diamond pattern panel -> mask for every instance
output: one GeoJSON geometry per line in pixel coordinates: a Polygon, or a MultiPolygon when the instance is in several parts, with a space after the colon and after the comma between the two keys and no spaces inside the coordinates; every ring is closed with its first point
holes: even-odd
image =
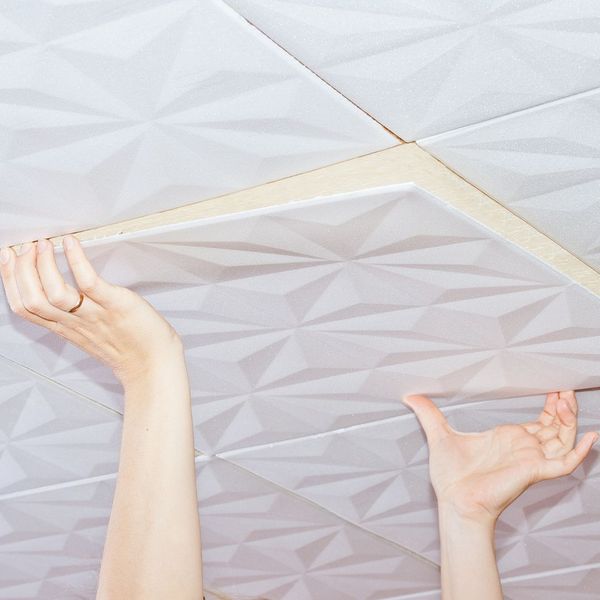
{"type": "MultiPolygon", "coordinates": [[[[436,588],[439,569],[405,553],[395,545],[342,520],[299,498],[220,459],[200,460],[198,464],[198,494],[202,522],[205,586],[211,593],[222,592],[240,598],[266,597],[270,600],[311,600],[325,592],[339,600],[353,600],[357,597],[374,600],[436,588]]],[[[0,598],[59,600],[86,599],[94,597],[100,560],[114,491],[114,477],[0,501],[4,526],[0,546],[0,598]]]]}
{"type": "Polygon", "coordinates": [[[566,3],[558,0],[424,0],[417,2],[388,0],[226,0],[230,5],[343,94],[405,140],[413,140],[484,120],[600,86],[600,8],[596,0],[576,0],[566,3]]]}
{"type": "Polygon", "coordinates": [[[460,174],[556,241],[600,272],[600,91],[595,91],[504,118],[420,140],[419,144],[460,174]]]}
{"type": "MultiPolygon", "coordinates": [[[[428,455],[425,436],[413,415],[404,415],[384,422],[227,454],[227,459],[300,495],[363,527],[425,556],[439,563],[439,540],[435,495],[429,481],[427,461],[428,455]]],[[[518,499],[503,513],[498,526],[496,540],[499,569],[504,577],[522,576],[549,570],[569,568],[600,562],[600,457],[595,449],[584,465],[570,477],[537,484],[518,499]]],[[[448,410],[449,421],[457,430],[480,431],[507,422],[523,422],[536,419],[543,404],[543,396],[534,396],[466,404],[448,410]]],[[[579,392],[581,431],[597,430],[600,419],[600,391],[579,392]]]]}
{"type": "Polygon", "coordinates": [[[11,366],[7,361],[0,359],[0,489],[0,497],[31,489],[114,472],[117,468],[120,448],[121,415],[76,396],[66,389],[49,382],[22,369],[11,366]]]}
{"type": "MultiPolygon", "coordinates": [[[[198,448],[209,454],[288,439],[397,416],[406,411],[398,399],[407,392],[427,392],[449,403],[525,395],[555,389],[592,387],[600,384],[600,316],[597,297],[430,194],[409,183],[219,217],[85,244],[95,265],[106,278],[141,292],[171,321],[183,337],[190,369],[198,448]]],[[[9,313],[5,307],[0,313],[3,354],[109,406],[120,408],[121,390],[109,371],[74,347],[9,313]]]]}
{"type": "Polygon", "coordinates": [[[348,102],[218,0],[145,0],[89,2],[25,2],[6,0],[0,9],[0,129],[0,210],[3,215],[0,231],[0,245],[93,227],[194,202],[396,145],[397,139],[348,102]]]}

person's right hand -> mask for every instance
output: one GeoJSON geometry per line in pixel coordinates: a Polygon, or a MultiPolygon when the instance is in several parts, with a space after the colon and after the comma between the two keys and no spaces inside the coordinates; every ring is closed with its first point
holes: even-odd
{"type": "Polygon", "coordinates": [[[427,396],[413,395],[404,398],[404,402],[412,408],[426,433],[430,454],[429,460],[431,480],[440,506],[449,507],[459,515],[477,520],[495,520],[504,509],[531,485],[537,482],[569,474],[582,463],[599,436],[597,432],[587,432],[575,447],[577,424],[577,402],[574,391],[548,393],[544,408],[536,421],[522,424],[505,424],[480,433],[464,433],[454,430],[441,412],[427,396]]]}
{"type": "Polygon", "coordinates": [[[83,303],[74,313],[68,311],[79,303],[79,291],[66,283],[56,265],[53,244],[47,240],[26,244],[17,257],[12,248],[5,248],[2,253],[6,260],[0,260],[0,271],[8,303],[12,311],[27,320],[47,328],[71,342],[110,367],[120,381],[124,383],[144,375],[182,348],[181,340],[172,326],[143,298],[131,290],[107,282],[95,272],[75,235],[63,239],[65,255],[77,285],[84,295],[83,303]]]}

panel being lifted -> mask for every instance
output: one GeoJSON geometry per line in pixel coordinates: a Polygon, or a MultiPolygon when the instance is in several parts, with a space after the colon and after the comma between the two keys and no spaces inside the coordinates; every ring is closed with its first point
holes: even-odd
{"type": "MultiPolygon", "coordinates": [[[[210,454],[328,431],[396,416],[405,411],[399,399],[406,393],[427,392],[446,404],[532,394],[553,390],[600,386],[600,299],[538,259],[414,184],[402,184],[215,217],[84,243],[94,264],[105,278],[140,292],[171,321],[183,338],[190,367],[198,449],[210,454]]],[[[102,403],[120,409],[122,392],[111,373],[92,359],[39,328],[4,313],[1,353],[102,403]]]]}

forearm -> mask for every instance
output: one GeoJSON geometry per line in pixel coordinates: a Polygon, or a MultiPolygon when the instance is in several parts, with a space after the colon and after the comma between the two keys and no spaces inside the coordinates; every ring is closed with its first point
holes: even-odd
{"type": "Polygon", "coordinates": [[[200,527],[197,509],[193,430],[188,379],[183,350],[176,349],[149,375],[124,383],[125,405],[119,471],[99,579],[97,600],[163,600],[168,597],[183,600],[201,600],[202,594],[200,527]]]}
{"type": "Polygon", "coordinates": [[[480,521],[460,516],[451,507],[439,504],[439,520],[441,547],[441,562],[442,596],[443,600],[502,600],[503,596],[496,561],[494,545],[494,533],[495,523],[492,519],[480,521]]]}

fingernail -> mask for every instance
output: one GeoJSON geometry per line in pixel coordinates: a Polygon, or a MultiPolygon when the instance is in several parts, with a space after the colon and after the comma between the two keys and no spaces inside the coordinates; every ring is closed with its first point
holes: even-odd
{"type": "Polygon", "coordinates": [[[23,255],[29,252],[29,251],[33,246],[34,245],[30,242],[24,244],[22,244],[19,251],[19,255],[23,255]]]}
{"type": "Polygon", "coordinates": [[[43,238],[38,240],[37,244],[37,248],[39,253],[44,252],[48,247],[49,242],[45,239],[43,238]]]}
{"type": "Polygon", "coordinates": [[[72,236],[67,236],[63,238],[63,243],[64,247],[68,249],[72,249],[73,248],[75,244],[74,240],[72,236]]]}
{"type": "Polygon", "coordinates": [[[0,252],[0,261],[3,265],[8,263],[10,258],[10,254],[7,248],[3,248],[0,252]]]}

